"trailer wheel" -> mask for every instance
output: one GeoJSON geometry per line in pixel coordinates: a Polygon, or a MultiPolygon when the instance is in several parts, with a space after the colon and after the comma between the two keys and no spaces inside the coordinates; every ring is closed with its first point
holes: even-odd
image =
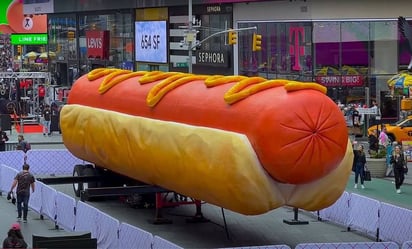
{"type": "MultiPolygon", "coordinates": [[[[83,183],[73,183],[73,189],[76,197],[80,197],[80,193],[83,189],[83,183]]],[[[82,176],[83,174],[84,165],[75,165],[75,166],[73,170],[73,176],[82,176]]]]}
{"type": "MultiPolygon", "coordinates": [[[[82,174],[83,172],[83,176],[99,176],[100,174],[96,168],[90,167],[86,167],[88,168],[84,168],[82,174]]],[[[101,186],[101,182],[87,182],[89,183],[84,183],[83,188],[97,188],[101,186]]]]}

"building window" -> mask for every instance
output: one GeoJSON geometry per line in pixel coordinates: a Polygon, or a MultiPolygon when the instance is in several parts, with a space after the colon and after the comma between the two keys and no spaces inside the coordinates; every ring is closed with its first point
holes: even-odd
{"type": "Polygon", "coordinates": [[[49,51],[55,52],[57,57],[73,60],[77,59],[76,21],[75,15],[69,16],[53,16],[49,18],[49,51]]]}
{"type": "Polygon", "coordinates": [[[366,102],[365,94],[369,93],[370,100],[375,99],[380,100],[382,93],[388,92],[387,80],[409,64],[410,56],[404,40],[399,38],[397,21],[379,20],[375,21],[342,21],[292,22],[241,22],[237,25],[241,28],[257,26],[257,33],[262,34],[262,51],[252,52],[252,34],[247,32],[241,32],[239,36],[238,66],[240,75],[261,76],[269,79],[280,78],[303,81],[315,81],[327,87],[329,96],[333,99],[344,103],[371,104],[366,102]],[[365,91],[365,87],[369,87],[369,91],[365,91]],[[400,64],[398,69],[398,60],[400,64]]]}
{"type": "Polygon", "coordinates": [[[311,80],[312,74],[312,52],[311,48],[312,32],[311,33],[312,25],[310,22],[292,22],[288,23],[239,23],[239,28],[243,28],[257,26],[255,33],[262,35],[262,51],[252,52],[252,39],[253,31],[240,33],[239,38],[239,74],[253,76],[257,75],[268,78],[282,78],[306,81],[311,80]]]}
{"type": "Polygon", "coordinates": [[[106,67],[123,67],[124,63],[133,61],[134,38],[133,31],[133,24],[134,24],[131,12],[129,13],[120,13],[116,12],[117,13],[79,16],[79,46],[80,58],[89,70],[94,68],[103,66],[106,67]],[[89,31],[97,31],[106,32],[109,40],[109,45],[107,57],[94,57],[90,55],[87,40],[87,35],[89,31]],[[87,65],[88,61],[91,65],[87,65]]]}
{"type": "Polygon", "coordinates": [[[365,91],[365,86],[369,88],[369,99],[379,99],[380,92],[388,90],[386,82],[391,76],[397,72],[397,26],[396,21],[335,21],[331,22],[313,22],[313,43],[315,58],[314,79],[315,81],[328,87],[328,93],[331,98],[342,103],[367,105],[365,96],[368,92],[365,91]]]}

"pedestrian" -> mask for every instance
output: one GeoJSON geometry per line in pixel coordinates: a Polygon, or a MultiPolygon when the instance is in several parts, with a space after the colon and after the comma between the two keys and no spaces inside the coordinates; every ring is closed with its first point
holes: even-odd
{"type": "Polygon", "coordinates": [[[373,130],[373,133],[369,135],[368,139],[369,147],[369,154],[373,154],[370,152],[375,151],[377,155],[379,148],[379,141],[377,135],[377,130],[373,130]]]}
{"type": "Polygon", "coordinates": [[[366,156],[364,150],[363,145],[359,145],[358,148],[358,150],[354,150],[354,157],[352,169],[355,173],[355,183],[354,188],[357,188],[358,186],[358,178],[360,178],[361,186],[362,190],[363,189],[365,188],[364,183],[365,168],[366,160],[366,156]]]}
{"type": "Polygon", "coordinates": [[[27,248],[28,246],[26,242],[25,241],[20,229],[20,224],[16,223],[13,223],[7,234],[7,238],[4,239],[3,244],[3,248],[27,248]]]}
{"type": "Polygon", "coordinates": [[[387,131],[385,126],[383,126],[381,132],[380,132],[378,140],[379,140],[379,145],[383,146],[386,151],[387,144],[388,145],[390,142],[390,140],[387,134],[386,133],[387,131]]]}
{"type": "Polygon", "coordinates": [[[372,102],[371,110],[372,109],[374,114],[371,114],[370,117],[370,124],[371,126],[376,125],[378,125],[380,121],[381,115],[380,109],[377,102],[374,99],[372,102]]]}
{"type": "Polygon", "coordinates": [[[18,134],[18,143],[16,147],[17,150],[21,150],[25,153],[32,148],[31,147],[29,143],[30,142],[27,142],[24,138],[24,136],[20,134],[19,136],[18,134]]]}
{"type": "Polygon", "coordinates": [[[51,134],[50,128],[51,126],[51,113],[50,106],[47,104],[46,104],[42,114],[43,122],[43,135],[46,136],[46,133],[49,137],[51,134]]]}
{"type": "Polygon", "coordinates": [[[393,165],[391,161],[392,159],[392,154],[393,154],[395,149],[398,144],[395,140],[391,145],[388,146],[386,158],[387,158],[387,169],[386,176],[393,176],[393,165]],[[388,162],[388,158],[389,156],[389,160],[388,162]]]}
{"type": "Polygon", "coordinates": [[[387,134],[387,130],[385,126],[383,126],[378,138],[379,142],[379,153],[383,150],[386,156],[387,162],[388,163],[390,162],[390,158],[388,152],[388,145],[391,144],[392,141],[391,140],[387,134]]]}
{"type": "Polygon", "coordinates": [[[18,221],[21,221],[22,215],[23,213],[23,223],[27,223],[28,204],[30,196],[30,186],[33,193],[35,190],[35,181],[34,177],[29,171],[30,166],[29,165],[25,163],[22,168],[23,170],[16,175],[12,184],[10,192],[13,192],[14,188],[17,186],[16,192],[17,198],[17,204],[18,218],[17,216],[18,221]]]}
{"type": "Polygon", "coordinates": [[[0,151],[5,151],[5,145],[6,143],[9,139],[5,131],[2,130],[1,125],[0,128],[0,151]]]}
{"type": "Polygon", "coordinates": [[[397,145],[394,150],[391,157],[391,162],[393,169],[395,179],[395,183],[396,193],[400,194],[401,193],[401,189],[400,188],[404,182],[404,178],[405,170],[407,167],[406,162],[407,164],[407,160],[405,158],[404,154],[401,149],[402,148],[398,145],[397,145]]]}

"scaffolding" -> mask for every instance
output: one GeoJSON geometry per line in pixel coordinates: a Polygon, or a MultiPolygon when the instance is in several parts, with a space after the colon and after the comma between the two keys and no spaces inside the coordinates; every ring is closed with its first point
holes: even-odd
{"type": "MultiPolygon", "coordinates": [[[[3,84],[9,84],[10,94],[9,96],[10,100],[13,100],[11,96],[11,89],[13,89],[12,83],[15,87],[17,81],[21,82],[23,80],[31,80],[33,84],[32,85],[29,90],[25,89],[24,92],[24,97],[21,97],[21,102],[22,100],[24,106],[28,105],[27,116],[36,117],[41,115],[41,99],[39,95],[39,86],[43,85],[46,89],[45,89],[46,96],[44,96],[44,102],[49,105],[48,88],[50,86],[51,78],[51,74],[48,72],[0,72],[0,79],[3,79],[3,84]],[[5,82],[4,79],[8,79],[5,82]]],[[[17,105],[12,102],[12,108],[16,109],[17,105]]],[[[15,90],[20,90],[19,88],[15,90]]]]}

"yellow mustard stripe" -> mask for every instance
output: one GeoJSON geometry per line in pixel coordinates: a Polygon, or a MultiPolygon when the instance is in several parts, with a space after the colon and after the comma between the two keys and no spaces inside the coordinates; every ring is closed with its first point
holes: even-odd
{"type": "Polygon", "coordinates": [[[169,72],[155,71],[151,71],[153,72],[149,72],[142,77],[138,80],[140,84],[144,84],[151,83],[155,81],[164,79],[172,75],[176,74],[176,72],[169,72]]]}
{"type": "Polygon", "coordinates": [[[132,72],[125,70],[120,70],[118,71],[112,72],[112,73],[105,77],[101,84],[100,85],[98,91],[100,94],[104,94],[106,92],[114,86],[126,80],[134,77],[139,76],[145,75],[148,71],[142,71],[132,72]]]}
{"type": "Polygon", "coordinates": [[[213,75],[215,76],[210,76],[205,80],[205,84],[207,87],[211,87],[215,86],[229,83],[234,82],[238,82],[242,80],[248,78],[245,76],[241,76],[235,75],[231,76],[213,75]]]}
{"type": "Polygon", "coordinates": [[[148,93],[147,98],[147,99],[151,99],[155,97],[159,92],[162,89],[166,86],[179,79],[189,76],[189,75],[184,73],[180,73],[175,75],[174,75],[167,78],[156,84],[152,87],[148,93]]]}
{"type": "Polygon", "coordinates": [[[87,76],[89,81],[92,81],[102,77],[111,73],[120,70],[118,69],[109,69],[103,68],[105,69],[100,68],[99,69],[95,69],[90,72],[89,72],[87,76]]]}
{"type": "Polygon", "coordinates": [[[284,86],[285,90],[289,92],[308,89],[316,90],[326,94],[327,88],[319,84],[311,82],[304,82],[290,81],[283,79],[268,80],[262,77],[251,77],[235,75],[228,76],[218,75],[196,75],[178,72],[144,71],[133,72],[128,70],[99,68],[91,71],[87,76],[90,81],[106,76],[100,85],[98,90],[100,94],[104,94],[114,86],[128,79],[140,76],[139,83],[144,84],[162,80],[160,83],[154,85],[150,90],[147,96],[146,101],[147,105],[151,107],[155,106],[163,97],[167,93],[179,86],[195,80],[204,80],[206,87],[212,87],[233,82],[237,82],[224,95],[224,99],[227,104],[232,104],[237,102],[254,94],[267,89],[280,86],[284,86]]]}
{"type": "Polygon", "coordinates": [[[172,76],[154,86],[149,92],[147,96],[146,101],[147,105],[151,107],[155,106],[167,93],[181,85],[197,80],[203,80],[207,78],[209,76],[201,75],[190,75],[184,74],[182,75],[178,74],[173,76],[172,76]]]}
{"type": "MultiPolygon", "coordinates": [[[[150,103],[152,103],[159,93],[165,86],[169,85],[175,81],[184,77],[186,77],[189,75],[184,73],[180,73],[169,77],[154,85],[150,90],[146,98],[146,104],[150,106],[149,102],[150,103]]],[[[156,103],[160,100],[161,96],[157,101],[156,103]]]]}
{"type": "Polygon", "coordinates": [[[227,104],[233,104],[250,96],[254,94],[267,89],[286,85],[288,81],[286,80],[281,79],[277,79],[275,80],[268,80],[261,82],[255,84],[249,87],[245,87],[239,91],[228,94],[231,89],[224,95],[224,99],[227,104]]]}
{"type": "Polygon", "coordinates": [[[286,90],[286,91],[290,92],[291,91],[296,91],[300,90],[311,89],[319,91],[325,94],[327,93],[327,88],[319,84],[315,83],[311,83],[307,82],[303,83],[302,82],[290,81],[289,83],[284,86],[286,90]]]}
{"type": "Polygon", "coordinates": [[[240,91],[248,86],[266,81],[266,79],[261,77],[250,77],[240,81],[231,87],[225,94],[226,95],[231,95],[240,91]]]}

